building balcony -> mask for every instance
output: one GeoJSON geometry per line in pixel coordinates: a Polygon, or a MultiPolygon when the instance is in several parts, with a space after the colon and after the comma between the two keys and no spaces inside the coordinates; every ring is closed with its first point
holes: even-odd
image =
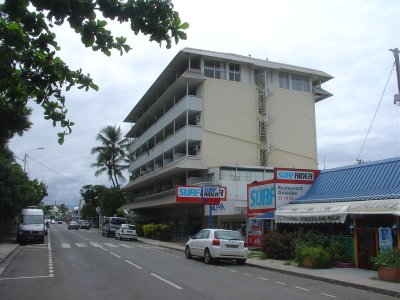
{"type": "MultiPolygon", "coordinates": [[[[129,147],[129,152],[133,152],[137,150],[141,146],[172,122],[180,116],[186,111],[193,111],[202,112],[202,99],[195,96],[187,95],[180,101],[164,115],[155,123],[143,134],[132,143],[129,147]]],[[[135,128],[133,127],[130,132],[135,128]]],[[[130,133],[127,134],[128,137],[130,133]]]]}

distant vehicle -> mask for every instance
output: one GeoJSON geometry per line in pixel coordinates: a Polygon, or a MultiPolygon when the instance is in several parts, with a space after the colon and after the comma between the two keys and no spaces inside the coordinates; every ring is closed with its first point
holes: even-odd
{"type": "Polygon", "coordinates": [[[20,216],[17,228],[17,233],[16,242],[22,244],[28,241],[38,241],[44,244],[44,239],[46,232],[45,225],[44,214],[43,210],[38,208],[34,206],[22,209],[20,216]]]}
{"type": "Polygon", "coordinates": [[[121,239],[137,240],[137,234],[135,225],[127,224],[121,224],[117,230],[115,232],[115,239],[118,239],[123,240],[121,239]]]}
{"type": "Polygon", "coordinates": [[[236,231],[221,229],[203,229],[194,236],[186,243],[185,250],[185,255],[188,260],[194,256],[204,257],[205,264],[211,264],[216,260],[234,260],[241,265],[245,264],[248,254],[248,249],[244,244],[244,239],[240,232],[236,231]]]}
{"type": "Polygon", "coordinates": [[[126,224],[127,222],[125,218],[117,217],[107,217],[104,222],[102,228],[102,235],[107,237],[111,236],[115,236],[115,232],[121,224],[126,224]]]}
{"type": "Polygon", "coordinates": [[[58,220],[57,223],[59,224],[63,224],[63,221],[62,220],[58,220]]]}
{"type": "Polygon", "coordinates": [[[73,229],[74,229],[78,230],[79,226],[77,222],[75,221],[70,221],[68,225],[68,230],[73,229]]]}
{"type": "Polygon", "coordinates": [[[82,229],[89,229],[90,227],[90,226],[89,222],[85,220],[81,220],[79,223],[79,228],[82,229]]]}
{"type": "Polygon", "coordinates": [[[55,220],[53,218],[50,222],[51,224],[55,224],[55,220]]]}

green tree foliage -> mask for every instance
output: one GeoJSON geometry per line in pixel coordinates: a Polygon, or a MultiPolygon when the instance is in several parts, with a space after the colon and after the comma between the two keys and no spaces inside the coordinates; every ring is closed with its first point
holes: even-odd
{"type": "Polygon", "coordinates": [[[101,205],[101,210],[103,215],[108,216],[113,216],[119,213],[116,211],[124,204],[124,200],[121,196],[119,192],[119,189],[113,188],[109,188],[111,189],[104,190],[102,194],[101,205]]]}
{"type": "Polygon", "coordinates": [[[40,182],[36,179],[30,180],[19,164],[15,162],[12,152],[7,148],[0,148],[0,222],[13,219],[19,213],[22,208],[32,205],[39,205],[42,199],[47,196],[47,187],[44,182],[40,182]]]}
{"type": "Polygon", "coordinates": [[[174,6],[170,0],[10,0],[5,0],[0,6],[0,145],[3,145],[16,134],[22,135],[31,125],[29,118],[31,111],[27,101],[32,100],[42,107],[44,111],[44,118],[51,121],[54,126],[61,126],[62,132],[58,132],[59,144],[63,143],[65,135],[70,134],[74,123],[67,118],[66,100],[64,93],[72,88],[99,90],[89,75],[85,75],[82,70],[71,70],[57,54],[60,49],[53,31],[54,26],[61,26],[65,22],[80,35],[82,43],[87,47],[91,47],[93,51],[100,51],[110,57],[112,49],[118,51],[121,55],[131,49],[126,42],[126,37],[113,37],[106,20],[112,20],[122,23],[128,24],[135,35],[140,33],[149,36],[149,40],[161,44],[165,41],[167,49],[171,47],[172,41],[176,43],[181,39],[186,39],[185,31],[189,25],[181,22],[178,12],[173,10],[174,6]]]}
{"type": "Polygon", "coordinates": [[[81,193],[82,199],[86,202],[81,211],[82,217],[88,218],[97,216],[96,208],[100,206],[101,214],[105,216],[112,216],[116,214],[118,209],[124,204],[124,200],[121,197],[118,189],[114,188],[108,188],[102,185],[86,185],[81,188],[81,193]]]}
{"type": "Polygon", "coordinates": [[[91,153],[97,155],[97,162],[91,165],[94,167],[98,168],[94,176],[98,176],[106,172],[110,181],[111,180],[114,188],[120,188],[119,180],[125,181],[125,177],[123,176],[122,171],[128,168],[127,159],[128,161],[128,156],[126,150],[127,143],[125,138],[123,138],[120,127],[112,126],[105,126],[100,132],[95,139],[100,142],[102,146],[97,146],[91,149],[91,153]]]}

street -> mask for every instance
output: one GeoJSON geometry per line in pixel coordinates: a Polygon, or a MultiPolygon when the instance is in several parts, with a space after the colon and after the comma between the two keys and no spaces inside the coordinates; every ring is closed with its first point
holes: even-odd
{"type": "Polygon", "coordinates": [[[269,271],[248,266],[241,266],[223,261],[215,265],[205,265],[201,259],[186,260],[183,252],[132,241],[121,241],[102,236],[99,230],[68,230],[65,224],[53,224],[50,228],[45,244],[30,244],[24,245],[5,261],[6,269],[0,276],[0,294],[2,300],[39,299],[43,300],[52,299],[163,299],[311,299],[377,299],[384,300],[392,297],[348,287],[340,286],[304,278],[269,271]]]}

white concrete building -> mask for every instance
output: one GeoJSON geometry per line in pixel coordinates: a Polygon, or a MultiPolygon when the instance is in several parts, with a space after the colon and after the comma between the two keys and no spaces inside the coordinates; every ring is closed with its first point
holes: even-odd
{"type": "Polygon", "coordinates": [[[333,77],[321,71],[238,55],[188,48],[184,48],[173,59],[124,120],[134,125],[126,135],[133,141],[128,150],[136,157],[130,167],[130,181],[122,190],[128,194],[128,203],[123,207],[134,210],[137,216],[151,221],[175,224],[175,237],[184,236],[206,225],[204,217],[207,213],[202,205],[175,203],[175,185],[191,185],[206,182],[219,183],[227,186],[228,199],[225,205],[230,209],[228,214],[216,211],[216,221],[218,225],[236,229],[245,219],[246,184],[252,181],[270,179],[273,174],[273,167],[317,169],[315,103],[332,95],[320,86],[333,77]]]}

